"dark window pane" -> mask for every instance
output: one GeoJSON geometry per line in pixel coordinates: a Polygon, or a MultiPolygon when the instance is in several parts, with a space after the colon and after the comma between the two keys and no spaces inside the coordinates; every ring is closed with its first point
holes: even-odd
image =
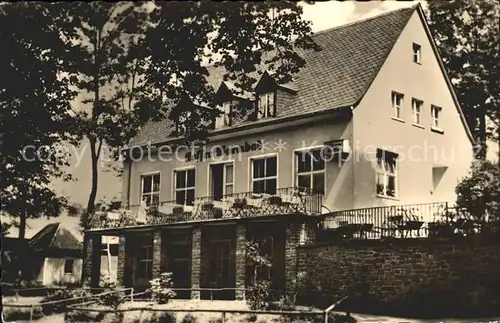
{"type": "Polygon", "coordinates": [[[151,200],[151,204],[153,205],[157,205],[155,206],[159,205],[159,194],[153,194],[151,200]]]}
{"type": "Polygon", "coordinates": [[[313,187],[314,193],[324,194],[324,173],[320,173],[316,174],[313,174],[313,187]]]}
{"type": "Polygon", "coordinates": [[[257,159],[253,161],[253,178],[260,178],[264,177],[265,173],[264,171],[265,159],[257,159]]]}
{"type": "Polygon", "coordinates": [[[194,187],[195,185],[195,169],[191,169],[187,171],[187,187],[194,187]]]}
{"type": "Polygon", "coordinates": [[[311,188],[311,176],[309,175],[299,175],[298,178],[298,184],[297,182],[298,187],[309,188],[311,188]]]}
{"type": "Polygon", "coordinates": [[[299,173],[305,172],[309,172],[311,169],[311,156],[306,152],[298,152],[297,155],[297,169],[299,173]]]}
{"type": "Polygon", "coordinates": [[[274,195],[276,192],[277,186],[276,179],[269,179],[265,181],[265,193],[274,195]]]}
{"type": "Polygon", "coordinates": [[[152,181],[151,176],[146,176],[144,177],[143,178],[143,193],[149,193],[151,192],[152,186],[151,187],[152,181]]]}
{"type": "Polygon", "coordinates": [[[319,170],[323,170],[325,166],[324,165],[324,160],[322,159],[321,152],[320,150],[316,150],[312,152],[312,166],[314,171],[319,170]]]}
{"type": "Polygon", "coordinates": [[[186,204],[189,205],[193,205],[195,193],[195,190],[193,189],[188,189],[186,193],[187,198],[186,199],[186,204]]]}
{"type": "Polygon", "coordinates": [[[185,191],[181,190],[183,191],[176,191],[176,204],[178,204],[183,205],[185,201],[185,191]]]}
{"type": "Polygon", "coordinates": [[[265,181],[261,180],[262,181],[254,181],[253,184],[253,192],[256,193],[264,193],[265,189],[265,181]]]}
{"type": "Polygon", "coordinates": [[[153,176],[153,191],[158,192],[160,189],[160,176],[161,175],[157,174],[153,176]]]}
{"type": "Polygon", "coordinates": [[[186,175],[185,171],[178,171],[180,172],[176,172],[176,188],[185,188],[186,186],[186,175]]]}
{"type": "Polygon", "coordinates": [[[266,161],[266,177],[276,176],[277,172],[277,158],[275,157],[271,157],[273,158],[267,158],[266,161]]]}
{"type": "Polygon", "coordinates": [[[387,191],[386,193],[388,196],[395,197],[395,177],[391,176],[388,176],[388,180],[387,191]]]}

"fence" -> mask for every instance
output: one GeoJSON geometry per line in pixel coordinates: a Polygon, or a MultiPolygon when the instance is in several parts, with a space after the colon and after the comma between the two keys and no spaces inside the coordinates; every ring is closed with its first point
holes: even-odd
{"type": "Polygon", "coordinates": [[[328,215],[323,222],[323,228],[327,230],[334,231],[342,237],[351,238],[379,239],[385,237],[407,238],[408,237],[420,237],[427,236],[429,227],[432,227],[432,224],[444,219],[449,214],[457,212],[454,203],[444,202],[437,202],[435,203],[412,204],[406,205],[396,205],[376,207],[364,208],[334,212],[328,215]]]}

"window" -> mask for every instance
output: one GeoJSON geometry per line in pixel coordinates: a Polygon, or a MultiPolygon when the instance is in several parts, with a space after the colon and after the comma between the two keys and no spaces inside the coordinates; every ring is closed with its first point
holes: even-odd
{"type": "Polygon", "coordinates": [[[66,260],[65,258],[64,269],[64,273],[67,274],[72,274],[73,272],[74,263],[74,259],[71,259],[67,258],[66,260]]]}
{"type": "Polygon", "coordinates": [[[195,168],[186,170],[178,171],[174,171],[175,182],[175,186],[174,190],[176,203],[182,205],[193,205],[195,194],[195,168]]]}
{"type": "Polygon", "coordinates": [[[436,106],[431,106],[432,127],[436,128],[440,128],[439,118],[441,114],[441,108],[436,106]]]}
{"type": "Polygon", "coordinates": [[[218,108],[222,111],[222,114],[216,117],[215,124],[215,129],[218,129],[232,125],[231,124],[231,112],[232,108],[231,106],[232,102],[231,101],[227,101],[222,104],[222,105],[223,106],[218,108]]]}
{"type": "Polygon", "coordinates": [[[401,110],[403,103],[403,94],[398,93],[396,92],[392,92],[392,105],[394,112],[394,117],[400,119],[401,117],[401,110]]]}
{"type": "Polygon", "coordinates": [[[183,111],[179,116],[178,121],[176,125],[176,130],[177,134],[183,134],[185,133],[187,129],[186,124],[188,121],[191,115],[191,112],[189,111],[183,111]]]}
{"type": "Polygon", "coordinates": [[[269,157],[257,159],[252,159],[252,191],[255,193],[259,193],[276,194],[277,184],[277,157],[269,157]]]}
{"type": "Polygon", "coordinates": [[[144,278],[152,278],[152,266],[153,258],[152,260],[153,251],[152,240],[151,243],[146,245],[141,245],[138,251],[137,257],[138,261],[137,266],[137,277],[144,278]]]}
{"type": "Polygon", "coordinates": [[[260,256],[268,260],[271,265],[270,267],[265,266],[265,267],[259,267],[258,278],[262,279],[271,280],[273,276],[272,271],[272,267],[274,251],[274,237],[265,237],[259,240],[259,244],[260,250],[259,252],[260,256]]]}
{"type": "Polygon", "coordinates": [[[379,149],[377,149],[377,159],[376,182],[376,191],[377,195],[391,197],[396,197],[397,189],[396,185],[397,185],[396,177],[397,175],[397,168],[396,166],[397,154],[379,149]]]}
{"type": "Polygon", "coordinates": [[[296,186],[303,188],[311,189],[315,193],[324,194],[325,190],[325,163],[322,157],[320,148],[313,150],[296,152],[296,186]]]}
{"type": "Polygon", "coordinates": [[[273,92],[269,92],[264,94],[259,95],[258,106],[258,115],[257,117],[258,119],[270,117],[274,117],[275,115],[275,93],[273,92]]]}
{"type": "Polygon", "coordinates": [[[141,187],[142,187],[141,194],[141,200],[146,202],[147,206],[155,205],[156,207],[159,203],[160,189],[160,174],[154,174],[150,175],[144,175],[140,177],[142,182],[141,187]]]}
{"type": "Polygon", "coordinates": [[[424,102],[416,99],[412,99],[412,106],[413,118],[413,122],[416,124],[421,124],[420,120],[421,110],[423,103],[424,102]]]}
{"type": "Polygon", "coordinates": [[[413,44],[413,62],[420,64],[421,62],[421,45],[414,43],[413,44]]]}

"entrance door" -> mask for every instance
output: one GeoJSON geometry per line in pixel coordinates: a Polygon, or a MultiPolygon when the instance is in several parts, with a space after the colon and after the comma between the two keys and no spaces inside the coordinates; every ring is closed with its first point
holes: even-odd
{"type": "Polygon", "coordinates": [[[210,186],[211,194],[216,201],[222,200],[223,196],[229,194],[233,193],[233,163],[222,163],[220,164],[215,164],[210,167],[211,172],[211,176],[210,178],[211,182],[210,186]]]}
{"type": "MultiPolygon", "coordinates": [[[[213,241],[211,245],[211,258],[212,264],[210,269],[211,271],[211,283],[210,285],[217,289],[234,288],[235,285],[233,271],[231,267],[231,256],[230,252],[231,248],[230,240],[222,240],[218,241],[213,241]]],[[[220,291],[214,291],[213,294],[214,299],[233,299],[234,291],[232,290],[222,290],[220,291]]]]}

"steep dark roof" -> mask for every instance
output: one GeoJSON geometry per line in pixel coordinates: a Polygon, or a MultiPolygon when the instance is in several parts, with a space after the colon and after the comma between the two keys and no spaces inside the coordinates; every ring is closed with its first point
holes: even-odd
{"type": "Polygon", "coordinates": [[[46,249],[50,248],[69,249],[78,250],[82,249],[82,244],[77,238],[71,231],[67,229],[62,227],[60,223],[52,223],[47,225],[30,239],[29,244],[32,247],[36,249],[46,249]]]}
{"type": "MultiPolygon", "coordinates": [[[[389,12],[378,16],[316,33],[313,37],[315,42],[323,49],[317,52],[309,51],[300,53],[306,62],[305,66],[294,78],[293,84],[286,85],[299,91],[284,104],[276,107],[277,117],[290,116],[295,116],[355,105],[362,98],[385,61],[395,43],[416,7],[412,7],[389,12]]],[[[146,145],[149,141],[153,144],[166,141],[171,133],[172,123],[169,119],[159,122],[148,122],[131,142],[131,146],[146,145]]],[[[216,91],[221,84],[224,76],[222,68],[208,67],[209,75],[207,81],[216,91]]]]}

